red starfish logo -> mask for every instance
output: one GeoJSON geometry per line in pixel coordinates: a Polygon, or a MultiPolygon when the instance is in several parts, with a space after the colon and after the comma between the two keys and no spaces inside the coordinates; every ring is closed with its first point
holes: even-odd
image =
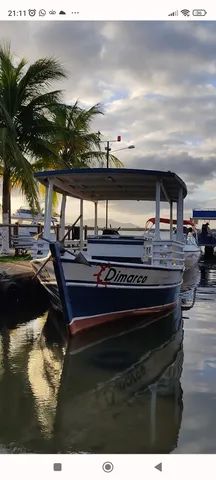
{"type": "Polygon", "coordinates": [[[99,272],[98,272],[92,275],[96,277],[97,287],[100,284],[106,286],[108,282],[104,281],[102,277],[101,279],[102,272],[103,274],[105,270],[106,272],[106,269],[108,269],[111,267],[108,265],[101,265],[100,268],[99,272]]]}

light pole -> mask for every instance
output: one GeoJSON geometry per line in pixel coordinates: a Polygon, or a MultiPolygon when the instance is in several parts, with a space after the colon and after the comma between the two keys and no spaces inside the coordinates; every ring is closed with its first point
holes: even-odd
{"type": "MultiPolygon", "coordinates": [[[[106,144],[105,150],[106,152],[106,167],[108,170],[109,166],[109,155],[111,150],[110,143],[116,142],[120,142],[121,140],[121,136],[119,135],[118,134],[117,139],[113,140],[108,140],[106,141],[100,140],[101,143],[105,142],[106,144]]],[[[106,200],[106,204],[105,223],[106,228],[108,228],[108,200],[106,200]]],[[[99,133],[100,135],[100,132],[99,133]]]]}
{"type": "MultiPolygon", "coordinates": [[[[107,159],[106,166],[107,170],[109,167],[109,156],[111,149],[110,145],[111,141],[109,140],[106,142],[107,144],[106,148],[105,146],[106,154],[106,161],[107,159]]],[[[105,219],[105,224],[106,230],[108,227],[108,200],[106,200],[106,204],[105,219]]],[[[130,145],[127,147],[121,148],[113,151],[113,153],[116,152],[123,150],[130,149],[136,148],[135,147],[134,145],[130,145]]],[[[121,140],[121,137],[116,137],[119,138],[120,138],[120,140],[116,140],[114,141],[119,141],[121,140]]]]}
{"type": "MultiPolygon", "coordinates": [[[[105,141],[106,145],[105,149],[106,151],[106,157],[107,163],[106,167],[109,168],[109,153],[111,150],[110,143],[116,142],[120,142],[121,141],[121,137],[120,135],[116,137],[118,138],[114,140],[109,140],[105,141]]],[[[102,140],[101,142],[103,142],[102,140]]]]}
{"type": "Polygon", "coordinates": [[[107,146],[105,147],[106,153],[106,162],[107,160],[106,164],[106,167],[109,168],[109,152],[111,151],[110,142],[111,141],[107,141],[107,146]]]}

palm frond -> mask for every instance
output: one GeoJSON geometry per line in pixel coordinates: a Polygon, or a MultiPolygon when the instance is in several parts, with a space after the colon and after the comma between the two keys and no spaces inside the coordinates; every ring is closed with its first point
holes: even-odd
{"type": "Polygon", "coordinates": [[[3,175],[5,169],[11,173],[11,178],[12,184],[19,185],[21,189],[25,194],[29,203],[32,208],[39,208],[37,186],[34,177],[34,170],[31,164],[36,158],[41,161],[44,157],[57,163],[59,159],[59,155],[53,140],[57,132],[57,129],[52,108],[60,102],[61,90],[50,90],[51,82],[66,77],[62,67],[55,59],[49,58],[45,58],[39,59],[28,67],[25,59],[15,61],[10,49],[9,45],[0,48],[0,156],[1,172],[3,175]]]}
{"type": "Polygon", "coordinates": [[[32,99],[36,96],[41,94],[41,88],[45,89],[50,87],[53,82],[66,77],[64,70],[61,66],[55,59],[49,58],[41,58],[29,66],[25,74],[20,81],[19,86],[19,92],[20,98],[26,101],[32,99]]]}

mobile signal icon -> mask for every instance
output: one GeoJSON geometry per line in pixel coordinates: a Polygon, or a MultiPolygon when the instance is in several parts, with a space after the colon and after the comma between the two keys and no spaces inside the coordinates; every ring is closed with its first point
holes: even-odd
{"type": "Polygon", "coordinates": [[[178,16],[178,10],[172,12],[167,16],[178,16]]]}

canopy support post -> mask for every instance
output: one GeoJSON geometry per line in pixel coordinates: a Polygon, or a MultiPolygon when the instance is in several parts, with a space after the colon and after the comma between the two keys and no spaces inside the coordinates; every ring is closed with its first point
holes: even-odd
{"type": "Polygon", "coordinates": [[[182,188],[180,188],[178,193],[177,210],[177,240],[181,242],[183,242],[184,237],[183,234],[183,192],[182,188]]]}
{"type": "Polygon", "coordinates": [[[45,209],[45,213],[44,232],[44,237],[48,239],[51,239],[51,227],[52,209],[53,189],[53,183],[50,179],[49,182],[46,194],[45,209]]]}
{"type": "Polygon", "coordinates": [[[62,239],[64,237],[65,233],[65,219],[66,201],[66,194],[63,194],[62,197],[61,205],[60,220],[60,239],[62,239]]]}
{"type": "Polygon", "coordinates": [[[83,232],[84,234],[83,229],[83,199],[80,199],[80,250],[82,250],[84,245],[83,236],[83,232]]]}
{"type": "Polygon", "coordinates": [[[174,202],[170,201],[170,240],[174,239],[173,238],[173,203],[174,202]]]}
{"type": "Polygon", "coordinates": [[[97,226],[98,222],[98,202],[96,202],[98,201],[94,202],[95,211],[94,220],[94,234],[97,235],[98,233],[98,224],[97,226]]]}
{"type": "Polygon", "coordinates": [[[160,181],[157,181],[156,184],[156,195],[155,212],[155,238],[156,240],[160,240],[160,181]]]}

